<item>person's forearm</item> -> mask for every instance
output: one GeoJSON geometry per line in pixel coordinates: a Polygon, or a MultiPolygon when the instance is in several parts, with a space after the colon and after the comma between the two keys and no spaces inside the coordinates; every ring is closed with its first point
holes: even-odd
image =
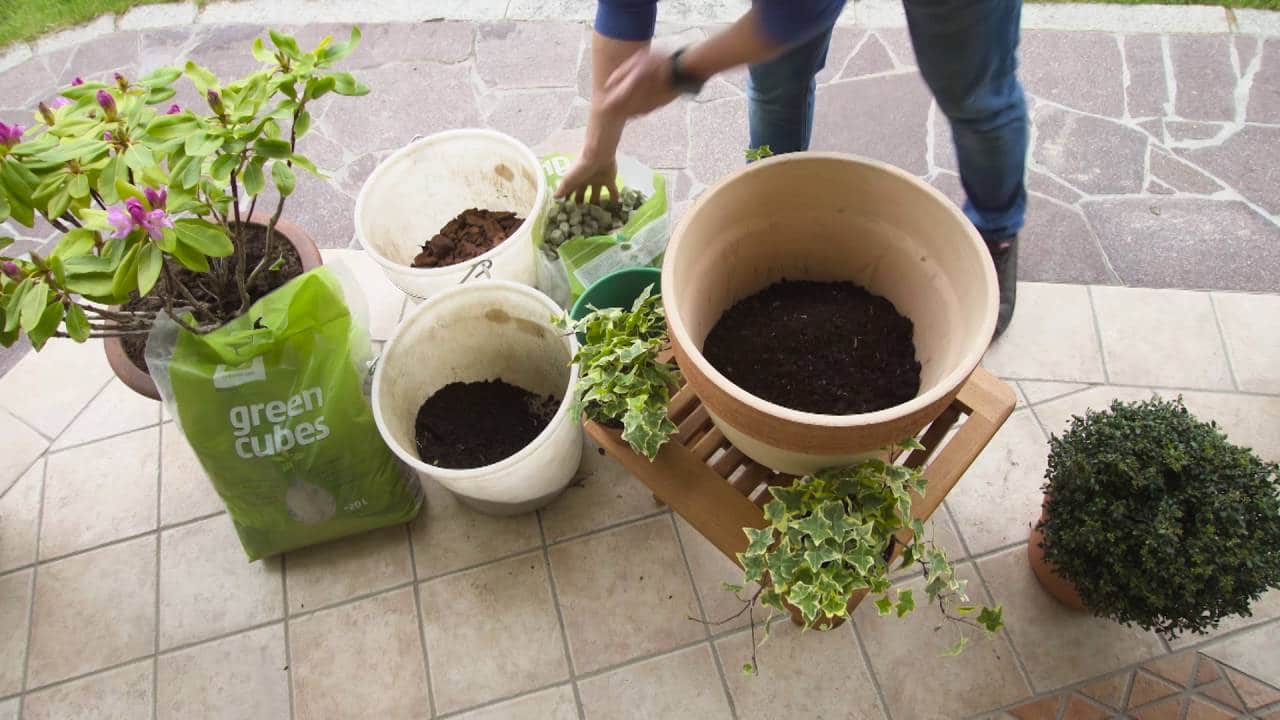
{"type": "Polygon", "coordinates": [[[592,106],[587,129],[584,151],[589,154],[612,155],[619,145],[626,118],[615,117],[603,111],[598,100],[604,97],[604,85],[613,72],[628,58],[637,52],[648,49],[650,41],[628,41],[613,39],[594,31],[591,46],[592,80],[592,106]]]}
{"type": "Polygon", "coordinates": [[[716,74],[739,66],[764,62],[774,58],[785,49],[765,35],[754,7],[725,30],[689,48],[682,57],[682,67],[693,76],[706,80],[716,74]]]}

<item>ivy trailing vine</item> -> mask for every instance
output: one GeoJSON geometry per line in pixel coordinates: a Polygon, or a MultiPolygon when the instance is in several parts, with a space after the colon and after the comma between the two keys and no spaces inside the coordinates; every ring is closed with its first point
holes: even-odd
{"type": "MultiPolygon", "coordinates": [[[[861,592],[880,596],[873,602],[880,616],[904,617],[918,606],[912,589],[893,590],[890,575],[894,569],[919,566],[925,580],[926,604],[936,604],[946,618],[993,633],[1003,628],[1002,608],[971,605],[965,591],[966,581],[956,577],[954,567],[941,547],[925,539],[923,521],[911,518],[912,491],[923,496],[927,482],[919,470],[874,459],[850,466],[829,469],[797,479],[790,487],[769,487],[773,499],[764,506],[765,528],[744,528],[750,545],[738,556],[747,583],[756,582],[761,588],[746,603],[745,611],[758,604],[783,613],[798,610],[805,629],[824,627],[848,616],[849,600],[861,592]],[[899,544],[902,551],[895,560],[892,553],[899,544]],[[910,540],[897,539],[910,533],[910,540]]],[[[959,655],[965,648],[969,639],[963,632],[943,655],[959,655]]],[[[751,675],[757,668],[754,643],[752,661],[744,665],[743,671],[751,675]]],[[[905,451],[923,447],[913,438],[900,445],[905,451]]],[[[726,590],[741,594],[744,587],[726,584],[726,590]]]]}

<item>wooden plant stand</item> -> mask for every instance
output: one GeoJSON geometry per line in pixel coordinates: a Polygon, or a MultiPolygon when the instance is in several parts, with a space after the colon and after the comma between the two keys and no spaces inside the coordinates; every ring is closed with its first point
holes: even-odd
{"type": "MultiPolygon", "coordinates": [[[[686,385],[673,397],[668,414],[678,427],[678,434],[664,446],[653,463],[636,453],[621,439],[619,432],[589,421],[584,424],[587,432],[600,446],[650,489],[658,500],[668,505],[735,563],[748,544],[742,528],[767,526],[761,509],[771,497],[768,486],[789,485],[795,476],[779,474],[750,460],[724,438],[691,388],[686,385]]],[[[954,401],[917,436],[925,449],[912,451],[903,462],[912,467],[923,467],[928,486],[924,497],[913,497],[912,518],[927,520],[1012,413],[1016,400],[1011,388],[979,366],[965,382],[954,401]]],[[[850,611],[861,600],[860,596],[851,600],[850,611]]],[[[910,531],[899,539],[908,541],[910,531]]],[[[895,554],[901,543],[894,543],[895,554]]]]}

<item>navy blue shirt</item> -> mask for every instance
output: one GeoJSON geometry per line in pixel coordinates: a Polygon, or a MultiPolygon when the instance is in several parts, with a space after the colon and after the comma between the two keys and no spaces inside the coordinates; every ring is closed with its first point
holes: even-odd
{"type": "MultiPolygon", "coordinates": [[[[779,45],[792,45],[806,40],[834,23],[845,4],[845,0],[754,0],[753,4],[760,18],[764,34],[779,45]]],[[[657,13],[656,0],[599,0],[594,28],[600,34],[617,40],[634,41],[648,40],[653,37],[657,13]]]]}

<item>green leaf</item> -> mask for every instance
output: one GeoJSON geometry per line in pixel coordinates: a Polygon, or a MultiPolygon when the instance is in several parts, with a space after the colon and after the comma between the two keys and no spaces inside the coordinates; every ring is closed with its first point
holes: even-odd
{"type": "Polygon", "coordinates": [[[54,276],[55,281],[58,287],[65,287],[67,279],[65,266],[60,256],[56,254],[51,254],[47,259],[47,263],[54,276]]]}
{"type": "Polygon", "coordinates": [[[246,164],[241,178],[243,182],[244,189],[249,196],[255,196],[262,192],[265,186],[265,179],[262,168],[262,163],[256,159],[246,164]]]}
{"type": "Polygon", "coordinates": [[[915,603],[912,590],[908,589],[898,591],[896,609],[897,617],[901,618],[905,616],[915,609],[915,603]]]}
{"type": "Polygon", "coordinates": [[[136,289],[138,261],[141,245],[135,243],[126,253],[123,259],[116,269],[112,279],[112,294],[118,296],[124,296],[136,289]]]}
{"type": "Polygon", "coordinates": [[[311,114],[305,111],[300,113],[294,125],[294,137],[300,139],[307,133],[311,125],[311,114]]]}
{"type": "Polygon", "coordinates": [[[892,612],[894,604],[888,596],[881,596],[874,604],[880,616],[887,616],[892,612]]]}
{"type": "Polygon", "coordinates": [[[285,140],[264,138],[261,138],[254,143],[254,153],[262,157],[276,159],[289,158],[292,153],[292,149],[289,142],[285,140]]]}
{"type": "Polygon", "coordinates": [[[941,657],[956,657],[963,653],[968,644],[968,638],[965,636],[961,636],[954,644],[940,654],[941,657]]]}
{"type": "Polygon", "coordinates": [[[161,67],[144,76],[139,82],[144,85],[151,86],[170,85],[182,76],[182,71],[175,67],[161,67]]]}
{"type": "Polygon", "coordinates": [[[67,333],[77,342],[84,342],[89,338],[90,332],[89,322],[85,312],[79,304],[72,304],[67,311],[66,318],[67,333]]]}
{"type": "Polygon", "coordinates": [[[976,621],[985,628],[987,632],[993,633],[997,632],[1004,627],[1002,605],[995,608],[983,607],[976,621]]]}
{"type": "Polygon", "coordinates": [[[300,58],[301,52],[295,39],[288,35],[273,30],[269,30],[269,35],[273,44],[289,58],[296,60],[300,58]]]}
{"type": "Polygon", "coordinates": [[[171,253],[174,258],[186,268],[195,272],[209,272],[209,266],[207,257],[189,245],[179,242],[175,246],[171,253]]]}
{"type": "Polygon", "coordinates": [[[334,92],[344,96],[362,96],[369,93],[369,88],[355,79],[349,72],[342,71],[333,73],[330,77],[334,78],[334,92]]]}
{"type": "Polygon", "coordinates": [[[219,85],[216,77],[213,73],[192,61],[187,61],[185,68],[185,74],[193,83],[203,97],[209,89],[216,89],[219,85]]]}
{"type": "Polygon", "coordinates": [[[20,311],[19,324],[30,333],[38,324],[49,300],[49,288],[42,283],[33,283],[28,289],[23,299],[20,311]]]}
{"type": "Polygon", "coordinates": [[[71,197],[77,199],[83,199],[89,197],[90,193],[90,185],[88,176],[84,174],[74,174],[68,185],[68,191],[71,197]]]}
{"type": "Polygon", "coordinates": [[[159,104],[169,100],[176,95],[176,91],[171,87],[157,87],[149,90],[146,99],[146,104],[151,105],[159,104]]]}
{"type": "Polygon", "coordinates": [[[225,139],[220,135],[211,135],[201,131],[187,137],[184,143],[184,152],[190,157],[201,158],[210,155],[223,145],[225,139]]]}
{"type": "Polygon", "coordinates": [[[764,528],[760,529],[748,527],[743,530],[749,541],[748,548],[744,551],[748,555],[763,554],[773,542],[774,534],[772,528],[764,528]]]}
{"type": "Polygon", "coordinates": [[[293,172],[286,163],[277,161],[272,164],[272,176],[276,187],[282,197],[286,197],[292,194],[295,188],[296,178],[293,172]]]}
{"type": "Polygon", "coordinates": [[[749,662],[745,662],[742,667],[742,671],[744,675],[753,676],[756,674],[756,669],[754,665],[749,662]]]}
{"type": "Polygon", "coordinates": [[[137,266],[137,276],[138,294],[145,297],[154,286],[160,274],[163,264],[163,255],[159,247],[149,242],[143,245],[140,251],[137,266]]]}
{"type": "Polygon", "coordinates": [[[237,166],[240,159],[238,155],[228,154],[221,154],[215,159],[210,168],[210,176],[220,183],[225,183],[229,182],[231,173],[237,166]]]}
{"type": "Polygon", "coordinates": [[[173,229],[178,236],[179,246],[186,246],[205,256],[212,257],[225,257],[232,254],[234,247],[224,228],[220,225],[215,224],[202,220],[190,218],[183,218],[175,221],[173,229]]]}
{"type": "Polygon", "coordinates": [[[34,348],[39,351],[56,332],[63,318],[64,307],[60,302],[54,302],[45,307],[35,327],[28,330],[28,336],[34,348]]]}
{"type": "Polygon", "coordinates": [[[254,40],[251,49],[252,54],[255,59],[262,63],[276,63],[275,57],[270,51],[266,49],[263,40],[259,37],[254,40]]]}
{"type": "Polygon", "coordinates": [[[14,331],[19,327],[22,308],[26,295],[34,284],[30,278],[24,278],[9,297],[5,307],[4,332],[14,331]]]}
{"type": "Polygon", "coordinates": [[[721,586],[722,591],[730,592],[735,594],[743,592],[744,588],[743,586],[722,581],[721,586]]]}
{"type": "Polygon", "coordinates": [[[11,207],[5,192],[0,192],[0,222],[3,222],[9,218],[11,213],[11,207]]]}

